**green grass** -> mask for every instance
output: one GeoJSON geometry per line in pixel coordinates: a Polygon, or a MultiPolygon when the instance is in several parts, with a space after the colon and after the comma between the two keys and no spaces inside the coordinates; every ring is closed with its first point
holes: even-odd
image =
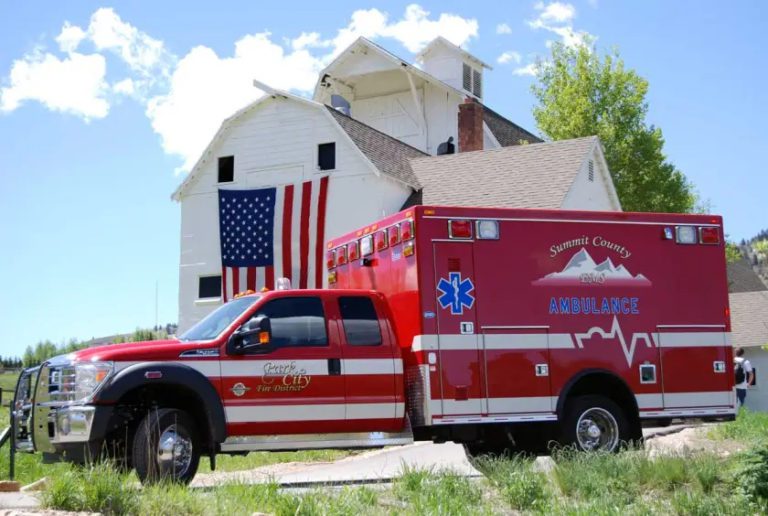
{"type": "Polygon", "coordinates": [[[716,426],[711,429],[708,436],[713,439],[724,440],[733,440],[751,444],[768,439],[768,413],[762,412],[753,412],[745,408],[741,408],[735,421],[722,424],[716,426]]]}

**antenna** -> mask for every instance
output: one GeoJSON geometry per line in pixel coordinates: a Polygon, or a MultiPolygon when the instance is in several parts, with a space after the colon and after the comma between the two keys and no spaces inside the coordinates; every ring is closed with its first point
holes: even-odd
{"type": "Polygon", "coordinates": [[[159,283],[156,279],[155,290],[155,328],[159,327],[158,326],[158,310],[159,288],[159,283]]]}

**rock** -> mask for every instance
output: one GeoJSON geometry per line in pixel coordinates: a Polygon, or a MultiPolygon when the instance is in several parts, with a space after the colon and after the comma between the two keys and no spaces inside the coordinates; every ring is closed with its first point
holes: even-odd
{"type": "Polygon", "coordinates": [[[4,480],[0,482],[0,492],[18,492],[21,486],[19,482],[15,481],[4,480]]]}
{"type": "Polygon", "coordinates": [[[48,484],[48,480],[46,476],[36,481],[21,488],[21,492],[28,492],[41,491],[45,489],[48,484]]]}
{"type": "Polygon", "coordinates": [[[540,456],[535,459],[533,466],[533,470],[548,474],[552,472],[556,465],[553,459],[549,456],[540,456]]]}

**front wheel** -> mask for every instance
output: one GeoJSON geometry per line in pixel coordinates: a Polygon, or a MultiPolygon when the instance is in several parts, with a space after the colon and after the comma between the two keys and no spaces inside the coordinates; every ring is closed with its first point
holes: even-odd
{"type": "Polygon", "coordinates": [[[139,424],[132,444],[132,461],[141,482],[146,484],[166,480],[185,484],[191,481],[198,468],[200,456],[200,440],[193,420],[186,412],[175,409],[157,409],[151,411],[139,424]]]}
{"type": "Polygon", "coordinates": [[[576,397],[569,401],[566,407],[563,422],[561,443],[565,445],[572,445],[582,451],[602,451],[613,452],[618,451],[622,444],[631,441],[630,427],[622,410],[616,403],[606,397],[594,395],[576,397]]]}

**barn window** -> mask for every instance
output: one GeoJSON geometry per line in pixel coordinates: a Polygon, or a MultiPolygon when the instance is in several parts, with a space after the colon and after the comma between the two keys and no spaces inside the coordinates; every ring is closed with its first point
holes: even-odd
{"type": "Polygon", "coordinates": [[[481,75],[479,71],[473,69],[473,92],[475,96],[479,98],[482,97],[482,90],[481,75]]]}
{"type": "Polygon", "coordinates": [[[225,157],[219,157],[218,162],[218,182],[221,183],[234,182],[234,156],[227,156],[225,157]]]}
{"type": "Polygon", "coordinates": [[[335,142],[318,144],[318,170],[331,170],[335,169],[335,142]]]}
{"type": "Polygon", "coordinates": [[[199,277],[199,290],[198,299],[217,298],[221,296],[221,275],[216,275],[214,276],[203,276],[199,277]]]}
{"type": "Polygon", "coordinates": [[[467,91],[471,92],[472,88],[472,74],[471,76],[472,71],[470,66],[463,62],[463,89],[467,91]]]}
{"type": "Polygon", "coordinates": [[[588,179],[590,182],[594,182],[594,164],[593,160],[589,160],[588,165],[588,179]]]}

